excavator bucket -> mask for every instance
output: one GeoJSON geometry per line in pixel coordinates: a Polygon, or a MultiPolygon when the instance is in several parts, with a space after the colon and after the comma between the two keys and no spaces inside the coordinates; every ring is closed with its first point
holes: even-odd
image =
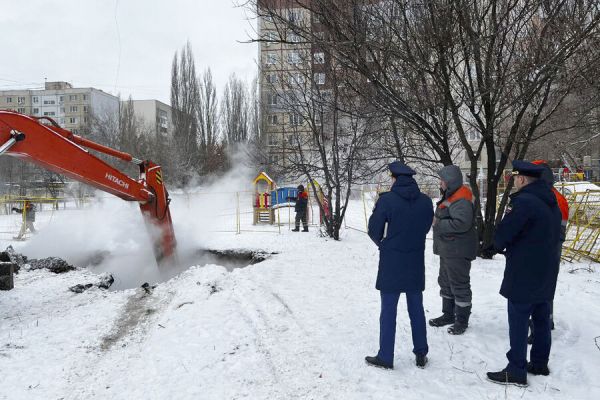
{"type": "Polygon", "coordinates": [[[140,166],[140,173],[141,179],[145,181],[148,188],[154,195],[154,201],[139,205],[144,215],[147,222],[151,225],[149,230],[154,240],[154,250],[155,256],[159,264],[169,262],[173,259],[176,243],[172,220],[169,208],[170,200],[166,187],[164,186],[161,167],[150,161],[145,161],[140,166]]]}

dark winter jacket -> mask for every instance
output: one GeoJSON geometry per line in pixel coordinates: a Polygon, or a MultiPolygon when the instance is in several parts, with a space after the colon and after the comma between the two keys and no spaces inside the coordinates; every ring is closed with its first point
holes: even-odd
{"type": "Polygon", "coordinates": [[[36,209],[34,204],[30,203],[23,208],[24,209],[14,208],[12,210],[18,213],[23,214],[23,219],[28,222],[35,222],[36,218],[36,209]]]}
{"type": "Polygon", "coordinates": [[[506,266],[500,294],[516,303],[527,303],[532,304],[552,300],[554,296],[560,260],[559,249],[561,230],[561,213],[555,196],[548,185],[540,179],[524,187],[518,192],[511,196],[511,205],[496,231],[494,239],[494,246],[498,252],[506,249],[506,266]]]}
{"type": "Polygon", "coordinates": [[[295,206],[295,212],[301,214],[306,212],[308,201],[308,196],[307,192],[303,191],[304,192],[298,192],[298,195],[296,199],[295,206]]]}
{"type": "Polygon", "coordinates": [[[429,197],[421,193],[415,180],[408,176],[398,176],[390,192],[382,194],[377,202],[369,221],[368,234],[379,248],[380,256],[376,288],[383,292],[406,292],[423,291],[425,287],[425,269],[424,262],[425,240],[433,219],[433,204],[429,197]]]}
{"type": "Polygon", "coordinates": [[[465,258],[473,261],[477,257],[478,243],[478,235],[476,229],[475,209],[473,203],[473,197],[469,188],[463,185],[462,173],[458,167],[450,165],[443,168],[439,173],[442,180],[448,184],[447,188],[435,211],[436,223],[433,228],[434,239],[433,252],[441,257],[454,258],[465,258]]]}

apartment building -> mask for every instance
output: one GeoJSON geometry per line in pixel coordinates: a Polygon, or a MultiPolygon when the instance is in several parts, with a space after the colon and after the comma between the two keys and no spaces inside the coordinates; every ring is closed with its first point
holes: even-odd
{"type": "Polygon", "coordinates": [[[293,152],[295,135],[309,131],[304,115],[290,104],[290,99],[294,98],[294,92],[310,90],[312,84],[325,85],[325,73],[314,74],[319,65],[325,62],[323,53],[315,54],[315,45],[306,42],[294,32],[281,26],[281,21],[277,22],[261,11],[261,7],[278,10],[279,15],[294,24],[311,27],[315,26],[310,15],[305,9],[297,8],[298,1],[287,0],[265,0],[259,2],[258,34],[263,40],[259,47],[259,69],[260,73],[259,90],[262,106],[261,114],[263,146],[266,150],[269,165],[285,166],[289,155],[293,152]],[[313,74],[317,81],[313,81],[313,74]]]}
{"type": "Polygon", "coordinates": [[[172,108],[168,105],[157,100],[132,100],[135,115],[152,132],[158,135],[171,136],[173,132],[172,108]]]}
{"type": "Polygon", "coordinates": [[[119,114],[119,98],[94,88],[74,88],[69,82],[46,82],[43,90],[8,90],[0,91],[0,110],[11,110],[35,117],[48,117],[53,119],[61,126],[75,133],[84,133],[90,121],[90,115],[96,115],[119,114]]]}

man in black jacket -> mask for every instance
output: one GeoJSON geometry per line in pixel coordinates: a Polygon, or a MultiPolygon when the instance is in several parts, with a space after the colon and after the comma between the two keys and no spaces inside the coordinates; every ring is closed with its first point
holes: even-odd
{"type": "Polygon", "coordinates": [[[513,172],[517,192],[512,195],[510,208],[497,228],[494,240],[495,251],[502,253],[505,249],[506,265],[500,292],[508,301],[508,310],[510,349],[507,354],[508,364],[502,371],[486,373],[491,382],[527,386],[527,372],[537,375],[549,375],[548,363],[551,345],[550,305],[554,297],[559,267],[559,253],[555,250],[559,247],[561,232],[561,213],[558,207],[556,198],[551,189],[540,177],[544,167],[516,159],[513,163],[513,172]],[[528,321],[531,316],[533,322],[535,333],[530,354],[530,362],[527,364],[527,347],[528,321]]]}
{"type": "Polygon", "coordinates": [[[303,228],[303,232],[308,232],[307,213],[308,198],[308,194],[305,190],[304,185],[300,185],[296,188],[298,189],[298,194],[295,203],[295,210],[296,214],[295,221],[295,229],[292,229],[293,232],[299,232],[300,228],[300,222],[302,222],[303,228]]]}

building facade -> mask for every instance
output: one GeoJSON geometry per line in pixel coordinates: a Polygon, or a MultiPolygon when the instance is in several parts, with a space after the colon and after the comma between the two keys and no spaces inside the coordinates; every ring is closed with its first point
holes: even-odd
{"type": "Polygon", "coordinates": [[[316,54],[314,44],[306,42],[298,33],[288,27],[296,24],[304,29],[312,29],[315,25],[310,14],[306,9],[297,8],[297,1],[271,1],[259,1],[258,20],[258,34],[261,39],[259,46],[259,93],[261,101],[262,145],[266,150],[267,166],[275,166],[285,168],[288,158],[297,146],[295,139],[298,134],[309,134],[310,129],[306,120],[307,113],[302,111],[302,104],[293,104],[295,100],[312,91],[313,85],[324,86],[326,77],[324,73],[315,73],[319,65],[325,62],[324,53],[316,54]],[[274,19],[270,14],[274,12],[278,13],[274,19]]]}
{"type": "Polygon", "coordinates": [[[36,117],[49,117],[56,121],[60,126],[77,134],[84,132],[88,126],[92,115],[98,116],[107,114],[114,115],[119,113],[119,98],[97,89],[91,88],[74,88],[69,82],[46,82],[44,90],[8,90],[0,91],[0,110],[10,110],[36,117]]]}
{"type": "Polygon", "coordinates": [[[171,136],[173,132],[172,108],[168,105],[157,100],[132,100],[135,116],[148,128],[150,132],[163,136],[171,136]]]}

